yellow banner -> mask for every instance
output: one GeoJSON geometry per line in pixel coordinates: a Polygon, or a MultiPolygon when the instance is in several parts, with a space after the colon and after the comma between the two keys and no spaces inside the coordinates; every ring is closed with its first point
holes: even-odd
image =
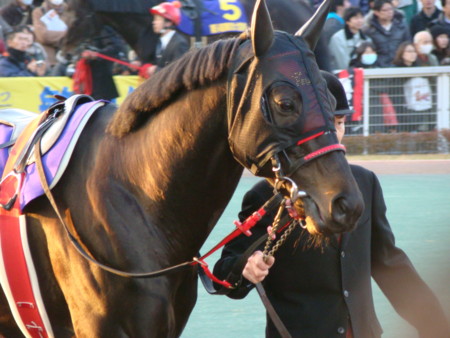
{"type": "MultiPolygon", "coordinates": [[[[66,97],[73,95],[73,88],[72,79],[68,77],[0,77],[0,109],[7,108],[18,108],[38,113],[45,110],[56,101],[52,95],[60,95],[66,97]]],[[[120,96],[112,101],[118,104],[141,83],[138,76],[113,76],[120,96]]]]}

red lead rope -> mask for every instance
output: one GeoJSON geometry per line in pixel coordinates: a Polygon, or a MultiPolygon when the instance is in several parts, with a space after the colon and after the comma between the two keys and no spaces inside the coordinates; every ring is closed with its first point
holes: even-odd
{"type": "Polygon", "coordinates": [[[236,224],[236,229],[227,236],[203,256],[199,258],[194,258],[194,263],[191,265],[199,264],[202,268],[207,276],[216,283],[221,285],[227,288],[232,288],[231,284],[225,280],[219,280],[209,269],[208,264],[204,260],[219,249],[242,233],[248,236],[252,235],[251,234],[250,229],[255,226],[258,222],[267,212],[263,205],[259,210],[255,212],[250,216],[242,223],[238,221],[234,221],[235,226],[236,224]]]}
{"type": "Polygon", "coordinates": [[[251,235],[250,229],[256,225],[258,221],[262,219],[262,217],[266,214],[266,210],[262,207],[257,211],[250,216],[242,223],[238,221],[234,221],[235,226],[236,224],[236,229],[227,236],[213,248],[200,258],[201,260],[205,259],[220,248],[239,235],[243,233],[247,236],[251,235]]]}
{"type": "Polygon", "coordinates": [[[97,57],[113,62],[121,64],[134,69],[139,70],[143,67],[135,65],[125,61],[115,58],[109,56],[98,52],[93,52],[97,57]]]}
{"type": "Polygon", "coordinates": [[[122,60],[97,52],[92,51],[97,57],[113,62],[121,64],[133,69],[138,70],[138,75],[143,78],[145,79],[149,78],[149,75],[147,71],[148,69],[149,68],[153,66],[151,63],[147,63],[140,66],[138,66],[122,60]]]}

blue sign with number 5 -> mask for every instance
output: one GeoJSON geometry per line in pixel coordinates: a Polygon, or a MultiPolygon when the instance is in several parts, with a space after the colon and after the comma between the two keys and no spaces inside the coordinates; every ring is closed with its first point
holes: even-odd
{"type": "MultiPolygon", "coordinates": [[[[203,7],[200,14],[201,24],[201,36],[206,36],[225,33],[238,32],[244,32],[247,28],[247,17],[243,7],[239,0],[203,0],[203,7]]],[[[195,36],[195,21],[187,16],[182,7],[182,16],[181,21],[177,28],[184,33],[190,35],[195,36]]]]}

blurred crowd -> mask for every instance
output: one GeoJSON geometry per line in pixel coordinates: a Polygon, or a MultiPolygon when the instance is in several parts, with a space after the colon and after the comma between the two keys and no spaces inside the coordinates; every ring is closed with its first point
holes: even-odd
{"type": "Polygon", "coordinates": [[[70,76],[74,78],[74,86],[75,92],[89,94],[95,98],[112,99],[118,96],[112,75],[133,75],[138,74],[144,78],[148,78],[161,68],[182,55],[189,49],[188,41],[180,34],[175,29],[181,18],[180,6],[179,2],[163,3],[149,9],[148,16],[153,15],[153,25],[149,28],[160,37],[157,42],[154,64],[145,64],[139,58],[136,52],[127,45],[124,40],[112,27],[104,25],[100,32],[82,42],[78,48],[67,53],[63,51],[62,47],[74,14],[69,11],[67,3],[63,0],[11,0],[8,4],[1,6],[0,11],[0,77],[47,76],[70,76]]]}
{"type": "Polygon", "coordinates": [[[331,66],[332,70],[346,69],[350,67],[372,68],[383,67],[402,67],[450,65],[450,0],[368,0],[351,0],[334,0],[334,7],[327,20],[324,33],[327,38],[332,57],[331,66]]]}
{"type": "MultiPolygon", "coordinates": [[[[441,66],[450,65],[450,0],[335,0],[333,8],[325,24],[325,32],[331,56],[331,67],[334,72],[339,74],[346,70],[353,74],[355,69],[406,67],[441,66]]],[[[436,86],[435,79],[424,76],[387,78],[371,79],[369,93],[370,121],[370,132],[422,132],[431,131],[436,128],[436,86]]],[[[358,129],[361,122],[353,122],[358,129]]]]}
{"type": "MultiPolygon", "coordinates": [[[[27,76],[71,76],[77,71],[76,78],[81,81],[78,87],[81,91],[89,87],[98,97],[110,99],[117,95],[110,76],[118,74],[138,74],[146,78],[187,51],[189,47],[187,43],[175,29],[180,19],[180,10],[172,3],[163,3],[148,10],[154,16],[153,31],[160,36],[156,50],[157,58],[162,62],[149,65],[143,64],[136,54],[111,27],[105,26],[98,36],[92,37],[81,46],[79,51],[69,59],[61,51],[62,42],[66,35],[71,18],[64,0],[13,0],[0,8],[0,77],[27,76]],[[96,93],[96,83],[88,84],[81,82],[86,74],[86,64],[92,69],[88,71],[96,74],[93,78],[101,78],[109,89],[96,93]],[[105,55],[111,57],[108,61],[98,55],[105,55]],[[167,46],[167,51],[164,56],[161,51],[167,46]],[[122,60],[122,64],[113,60],[122,60]]],[[[450,65],[450,0],[334,0],[331,11],[327,18],[323,33],[330,51],[330,70],[335,71],[351,68],[404,67],[450,65]]],[[[309,0],[314,8],[320,4],[321,0],[309,0]]]]}
{"type": "Polygon", "coordinates": [[[14,0],[0,8],[0,77],[38,76],[73,76],[76,68],[76,63],[82,59],[89,63],[91,75],[96,80],[91,82],[91,91],[88,93],[97,98],[112,99],[118,96],[112,77],[115,73],[128,75],[136,72],[136,68],[129,68],[117,63],[98,58],[97,53],[128,62],[128,51],[131,57],[137,58],[129,49],[120,36],[110,26],[104,26],[100,33],[83,42],[75,56],[68,60],[66,55],[61,52],[63,40],[66,36],[71,18],[64,0],[14,0]]]}

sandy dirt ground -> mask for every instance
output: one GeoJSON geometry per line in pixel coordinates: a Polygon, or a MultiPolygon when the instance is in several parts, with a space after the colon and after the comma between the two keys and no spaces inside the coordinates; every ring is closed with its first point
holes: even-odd
{"type": "Polygon", "coordinates": [[[378,175],[408,174],[450,174],[450,159],[436,159],[422,160],[416,159],[418,160],[350,160],[350,163],[360,165],[368,169],[373,171],[378,175]]]}

